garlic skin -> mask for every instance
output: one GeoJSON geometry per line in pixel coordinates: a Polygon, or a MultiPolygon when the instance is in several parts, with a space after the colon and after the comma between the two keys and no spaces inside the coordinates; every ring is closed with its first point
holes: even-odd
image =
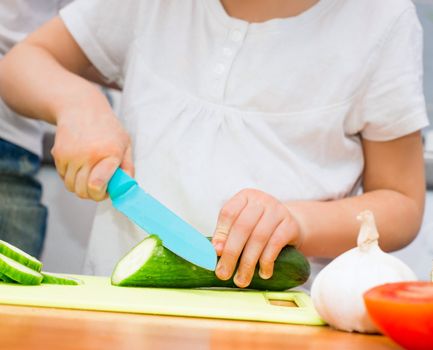
{"type": "Polygon", "coordinates": [[[364,304],[363,293],[374,286],[390,282],[417,280],[416,275],[407,265],[397,258],[382,251],[378,244],[379,235],[376,228],[373,215],[370,211],[364,211],[357,218],[363,222],[358,237],[358,246],[338,256],[319,273],[313,282],[311,289],[311,297],[314,305],[321,317],[331,326],[337,329],[350,332],[355,331],[365,333],[375,333],[380,332],[370,319],[364,304]]]}

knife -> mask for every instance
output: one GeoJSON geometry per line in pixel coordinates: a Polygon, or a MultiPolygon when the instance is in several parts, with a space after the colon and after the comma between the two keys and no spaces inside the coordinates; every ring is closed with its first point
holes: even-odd
{"type": "Polygon", "coordinates": [[[122,170],[118,168],[113,175],[108,184],[107,191],[115,208],[148,233],[157,235],[162,241],[163,245],[174,253],[188,261],[203,268],[214,271],[216,266],[217,258],[215,249],[208,239],[186,222],[141,188],[136,181],[122,170]]]}

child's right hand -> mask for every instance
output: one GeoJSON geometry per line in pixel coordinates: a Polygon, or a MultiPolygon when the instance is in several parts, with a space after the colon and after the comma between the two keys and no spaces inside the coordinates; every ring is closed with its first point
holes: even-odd
{"type": "Polygon", "coordinates": [[[102,111],[91,107],[85,109],[69,110],[61,115],[57,116],[57,129],[54,146],[51,152],[54,158],[56,167],[68,190],[77,194],[80,198],[100,201],[106,198],[107,183],[115,171],[119,166],[129,174],[134,176],[134,168],[132,159],[130,138],[108,105],[102,107],[102,111]]]}
{"type": "Polygon", "coordinates": [[[98,87],[85,78],[94,79],[95,75],[88,72],[98,72],[84,53],[60,18],[56,17],[14,47],[0,62],[0,92],[4,101],[18,113],[32,118],[44,120],[57,125],[55,142],[52,152],[58,172],[63,179],[68,190],[75,193],[80,197],[99,201],[105,198],[107,184],[114,172],[119,166],[132,176],[134,171],[131,153],[131,143],[128,135],[114,114],[107,100],[98,87]]]}

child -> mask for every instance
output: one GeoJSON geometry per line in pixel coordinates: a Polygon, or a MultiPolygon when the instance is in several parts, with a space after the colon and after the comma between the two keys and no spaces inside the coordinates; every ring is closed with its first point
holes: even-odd
{"type": "MultiPolygon", "coordinates": [[[[381,235],[381,246],[387,250],[400,249],[415,237],[422,219],[425,187],[420,129],[428,125],[422,92],[421,31],[412,3],[408,0],[269,0],[184,0],[144,1],[78,0],[7,55],[0,67],[0,91],[9,105],[21,113],[57,124],[57,133],[53,152],[58,170],[69,190],[84,198],[104,199],[107,182],[118,166],[135,175],[141,186],[206,235],[213,235],[213,242],[220,258],[216,273],[219,278],[228,279],[235,273],[235,283],[242,288],[248,285],[257,261],[263,278],[271,277],[275,258],[283,246],[293,244],[310,257],[332,258],[355,245],[359,226],[355,215],[367,207],[375,212],[381,235]],[[94,65],[108,81],[123,87],[122,109],[118,120],[101,93],[79,76],[94,65]]],[[[90,241],[87,272],[110,274],[115,262],[144,235],[106,201],[100,204],[90,241]]]]}

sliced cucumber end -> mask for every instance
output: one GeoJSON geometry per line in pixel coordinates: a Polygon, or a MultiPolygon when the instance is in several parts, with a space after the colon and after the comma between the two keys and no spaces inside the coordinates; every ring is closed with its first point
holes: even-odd
{"type": "Polygon", "coordinates": [[[0,253],[0,269],[1,273],[5,275],[11,279],[19,283],[29,285],[37,285],[41,283],[43,276],[38,272],[0,253]]]}
{"type": "Polygon", "coordinates": [[[43,276],[42,284],[48,284],[67,285],[81,285],[85,283],[82,280],[61,274],[57,274],[43,271],[41,273],[43,276]]]}
{"type": "Polygon", "coordinates": [[[122,281],[131,276],[139,270],[149,259],[152,255],[153,251],[157,245],[158,241],[157,237],[150,237],[144,240],[134,248],[126,255],[119,261],[113,272],[111,279],[113,285],[119,285],[122,281]]]}
{"type": "Polygon", "coordinates": [[[36,271],[40,272],[42,267],[42,262],[37,259],[19,248],[14,246],[6,241],[0,240],[0,253],[36,271]]]}

